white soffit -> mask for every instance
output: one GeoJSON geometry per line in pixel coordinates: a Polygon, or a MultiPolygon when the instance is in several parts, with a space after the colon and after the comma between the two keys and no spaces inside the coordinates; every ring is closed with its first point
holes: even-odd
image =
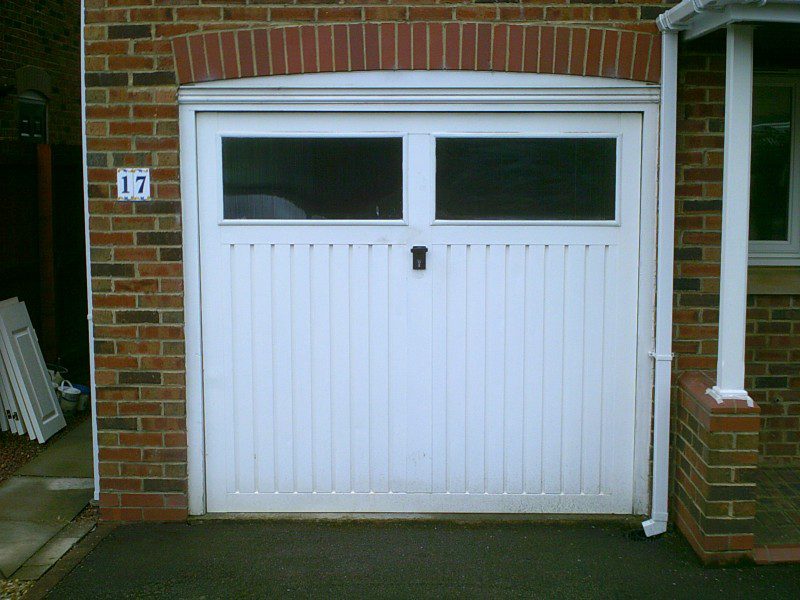
{"type": "Polygon", "coordinates": [[[800,23],[800,0],[683,0],[675,6],[658,17],[657,22],[661,31],[672,32],[683,32],[684,39],[693,39],[733,23],[800,23]]]}

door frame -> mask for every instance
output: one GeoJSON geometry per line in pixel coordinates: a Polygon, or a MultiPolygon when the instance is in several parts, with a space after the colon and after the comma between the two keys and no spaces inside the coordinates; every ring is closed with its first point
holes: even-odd
{"type": "Polygon", "coordinates": [[[197,114],[203,112],[504,112],[634,112],[642,114],[642,144],[640,193],[639,294],[637,312],[636,388],[634,427],[633,488],[633,513],[644,514],[649,510],[650,440],[653,403],[653,365],[650,353],[654,346],[656,263],[656,213],[660,87],[656,84],[592,77],[537,74],[430,71],[396,71],[388,72],[331,73],[260,77],[182,85],[178,93],[179,112],[185,328],[187,444],[189,514],[198,515],[206,513],[206,463],[201,312],[199,200],[197,164],[197,114]]]}

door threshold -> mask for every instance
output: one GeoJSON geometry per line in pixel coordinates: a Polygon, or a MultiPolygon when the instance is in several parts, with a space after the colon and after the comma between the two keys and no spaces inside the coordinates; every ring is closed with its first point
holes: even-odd
{"type": "Polygon", "coordinates": [[[292,521],[416,521],[470,523],[576,523],[612,523],[624,525],[639,526],[644,517],[639,515],[587,514],[557,514],[531,513],[519,514],[497,513],[333,513],[307,512],[299,513],[264,512],[260,513],[208,513],[201,515],[191,515],[188,522],[198,522],[225,520],[292,521]]]}

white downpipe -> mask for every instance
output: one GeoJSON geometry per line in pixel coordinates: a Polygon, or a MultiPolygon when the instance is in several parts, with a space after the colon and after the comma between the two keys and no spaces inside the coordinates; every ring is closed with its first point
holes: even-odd
{"type": "Polygon", "coordinates": [[[658,198],[657,270],[655,350],[652,354],[655,360],[654,391],[653,458],[651,517],[642,523],[645,534],[649,537],[666,532],[668,517],[668,478],[672,348],[673,273],[675,198],[677,85],[678,33],[665,31],[662,35],[662,74],[660,116],[658,198]]]}
{"type": "Polygon", "coordinates": [[[94,485],[94,500],[98,502],[100,489],[98,435],[97,426],[95,367],[92,290],[91,269],[91,249],[89,219],[88,181],[87,149],[86,140],[86,103],[85,80],[85,27],[84,0],[80,2],[80,44],[81,126],[82,160],[83,192],[85,249],[87,288],[87,313],[89,344],[89,369],[92,425],[93,461],[94,485]]]}

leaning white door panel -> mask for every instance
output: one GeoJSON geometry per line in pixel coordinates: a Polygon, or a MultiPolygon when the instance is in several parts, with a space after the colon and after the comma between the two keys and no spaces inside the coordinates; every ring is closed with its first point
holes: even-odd
{"type": "MultiPolygon", "coordinates": [[[[632,512],[636,355],[641,117],[634,114],[205,114],[198,116],[198,140],[207,501],[209,512],[271,511],[440,512],[571,512],[626,513],[632,512]],[[466,219],[437,217],[437,145],[454,138],[579,138],[585,136],[616,140],[614,206],[605,220],[466,219]],[[258,180],[274,176],[256,157],[239,188],[242,212],[232,218],[223,205],[223,140],[232,138],[289,140],[287,147],[304,139],[381,138],[402,143],[402,199],[387,193],[374,207],[375,219],[321,217],[292,198],[309,196],[302,180],[283,197],[257,195],[258,180]],[[284,219],[241,217],[267,200],[284,219]],[[427,269],[412,270],[411,246],[427,246],[427,269]]],[[[298,171],[298,180],[314,178],[298,171]]]]}
{"type": "Polygon", "coordinates": [[[9,375],[13,374],[12,381],[19,409],[25,413],[26,427],[31,435],[35,432],[35,436],[41,444],[66,425],[60,406],[50,382],[50,378],[41,352],[36,334],[32,326],[24,302],[14,304],[5,304],[0,309],[0,341],[5,349],[3,358],[9,375]]]}

